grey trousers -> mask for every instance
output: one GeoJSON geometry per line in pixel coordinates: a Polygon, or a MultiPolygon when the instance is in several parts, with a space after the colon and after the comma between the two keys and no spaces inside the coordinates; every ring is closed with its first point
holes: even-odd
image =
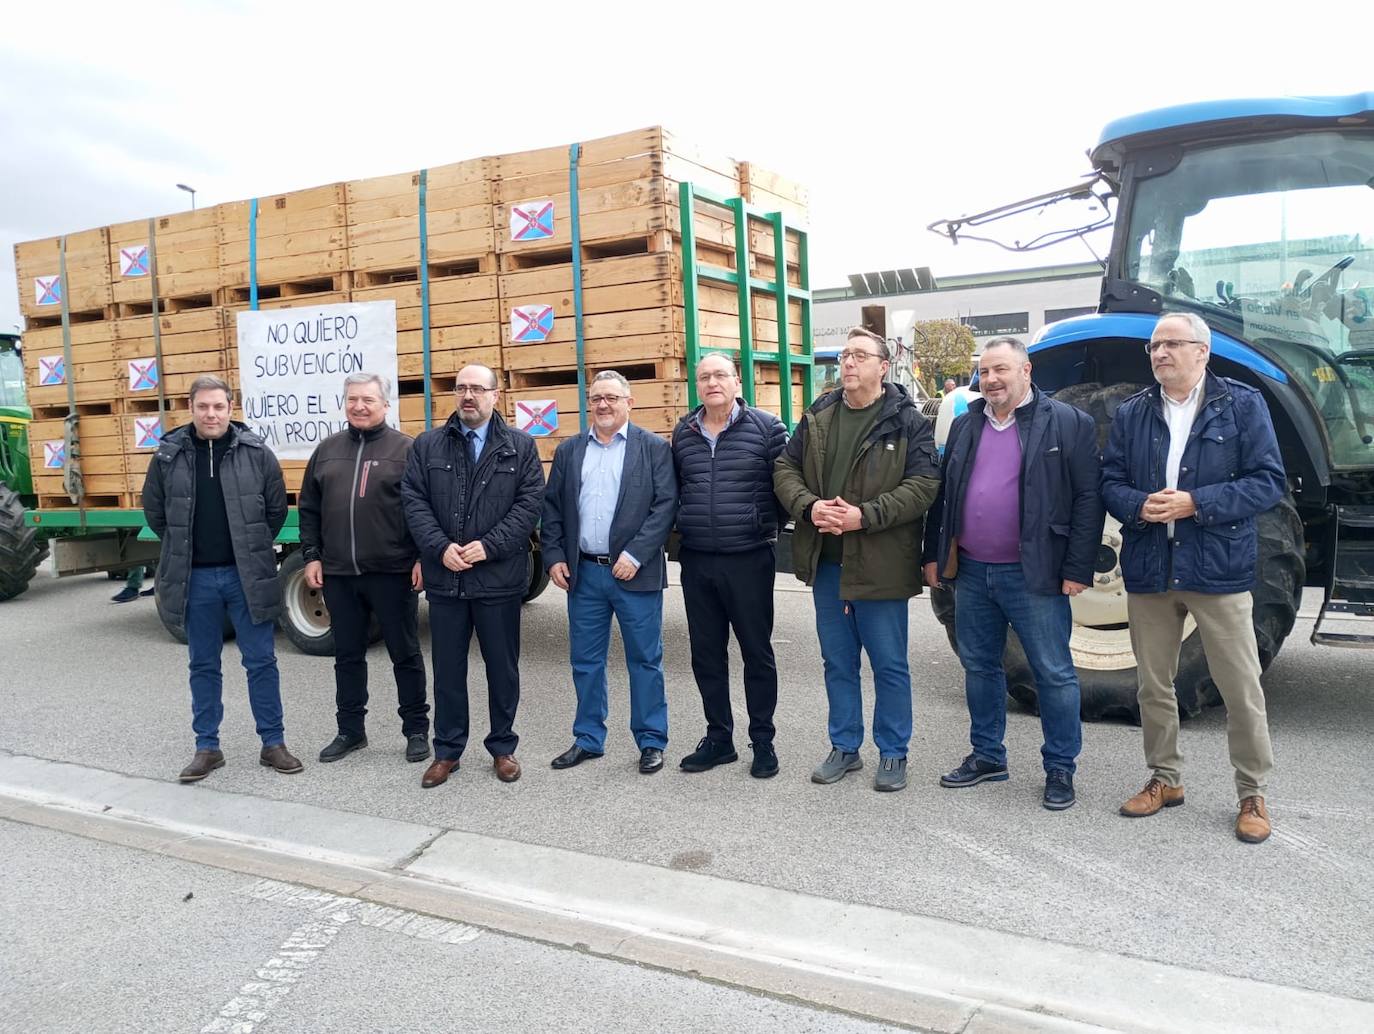
{"type": "Polygon", "coordinates": [[[1173,788],[1181,785],[1182,756],[1178,747],[1179,719],[1174,685],[1185,618],[1190,613],[1197,623],[1209,668],[1227,710],[1227,738],[1238,799],[1254,795],[1264,796],[1273,758],[1252,619],[1252,596],[1248,593],[1212,594],[1171,590],[1163,593],[1127,594],[1131,641],[1138,667],[1138,694],[1146,760],[1155,777],[1173,788]]]}

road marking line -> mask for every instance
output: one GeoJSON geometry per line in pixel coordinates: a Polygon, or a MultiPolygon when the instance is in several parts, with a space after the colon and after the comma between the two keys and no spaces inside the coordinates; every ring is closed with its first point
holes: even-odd
{"type": "Polygon", "coordinates": [[[275,955],[255,971],[255,979],[247,981],[219,1011],[215,1019],[201,1029],[201,1034],[251,1034],[280,1000],[299,982],[307,968],[323,953],[344,926],[353,923],[427,941],[450,944],[468,943],[480,936],[481,931],[468,925],[262,878],[241,889],[238,893],[260,900],[305,906],[319,918],[300,925],[286,940],[275,955]]]}
{"type": "Polygon", "coordinates": [[[201,1029],[201,1034],[250,1034],[266,1017],[271,1010],[299,981],[304,972],[333,941],[343,924],[351,920],[341,913],[323,921],[307,922],[293,931],[274,956],[255,972],[255,978],[243,984],[235,996],[222,1006],[215,1019],[201,1029]]]}
{"type": "Polygon", "coordinates": [[[382,929],[415,939],[450,944],[468,943],[480,936],[481,930],[471,926],[391,907],[268,879],[260,879],[239,892],[259,900],[305,905],[321,916],[341,916],[343,922],[356,922],[365,927],[382,929]]]}

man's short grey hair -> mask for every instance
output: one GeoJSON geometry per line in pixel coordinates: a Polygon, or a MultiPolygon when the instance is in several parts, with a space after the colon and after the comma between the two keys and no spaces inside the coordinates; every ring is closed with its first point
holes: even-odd
{"type": "Polygon", "coordinates": [[[1021,361],[1029,361],[1027,346],[1019,338],[1008,336],[1000,336],[991,339],[983,345],[980,353],[984,354],[995,347],[1004,347],[1009,348],[1019,354],[1021,361]]]}
{"type": "Polygon", "coordinates": [[[224,379],[212,374],[203,374],[195,379],[192,383],[189,390],[189,402],[193,407],[196,396],[200,391],[219,390],[224,391],[231,408],[234,401],[234,395],[230,386],[224,379]]]}
{"type": "Polygon", "coordinates": [[[365,372],[358,372],[346,376],[344,380],[344,390],[345,396],[350,386],[367,384],[371,383],[376,385],[383,401],[389,403],[391,395],[391,387],[389,379],[382,374],[365,372]]]}
{"type": "Polygon", "coordinates": [[[711,351],[702,355],[699,360],[696,368],[700,370],[702,363],[707,359],[714,357],[718,357],[726,360],[735,376],[739,377],[739,369],[734,357],[730,354],[722,351],[711,351]]]}
{"type": "Polygon", "coordinates": [[[621,374],[614,370],[603,370],[595,375],[589,388],[594,387],[598,382],[609,381],[617,383],[623,390],[627,397],[631,394],[630,386],[626,378],[621,374]]]}
{"type": "Polygon", "coordinates": [[[1162,313],[1156,325],[1166,319],[1177,319],[1184,320],[1189,324],[1193,340],[1210,348],[1211,330],[1207,323],[1196,313],[1183,311],[1171,311],[1162,313]]]}

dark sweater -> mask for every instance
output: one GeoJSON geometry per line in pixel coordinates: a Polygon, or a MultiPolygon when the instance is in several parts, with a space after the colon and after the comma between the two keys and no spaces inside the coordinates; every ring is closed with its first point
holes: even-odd
{"type": "Polygon", "coordinates": [[[192,567],[198,567],[235,564],[235,559],[224,498],[222,478],[217,475],[230,445],[232,429],[223,436],[212,441],[194,436],[196,478],[192,527],[192,567]]]}

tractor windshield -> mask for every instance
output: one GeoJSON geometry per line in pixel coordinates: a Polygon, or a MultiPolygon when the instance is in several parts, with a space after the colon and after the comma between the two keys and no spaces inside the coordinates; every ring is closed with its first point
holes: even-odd
{"type": "Polygon", "coordinates": [[[22,407],[26,405],[24,368],[19,353],[7,347],[8,342],[0,343],[0,407],[22,407]]]}
{"type": "Polygon", "coordinates": [[[1312,400],[1325,425],[1334,467],[1374,467],[1374,133],[1353,130],[1306,133],[1188,150],[1172,170],[1137,182],[1132,200],[1123,271],[1126,278],[1164,295],[1166,307],[1195,309],[1217,328],[1249,341],[1284,367],[1312,400]]]}

